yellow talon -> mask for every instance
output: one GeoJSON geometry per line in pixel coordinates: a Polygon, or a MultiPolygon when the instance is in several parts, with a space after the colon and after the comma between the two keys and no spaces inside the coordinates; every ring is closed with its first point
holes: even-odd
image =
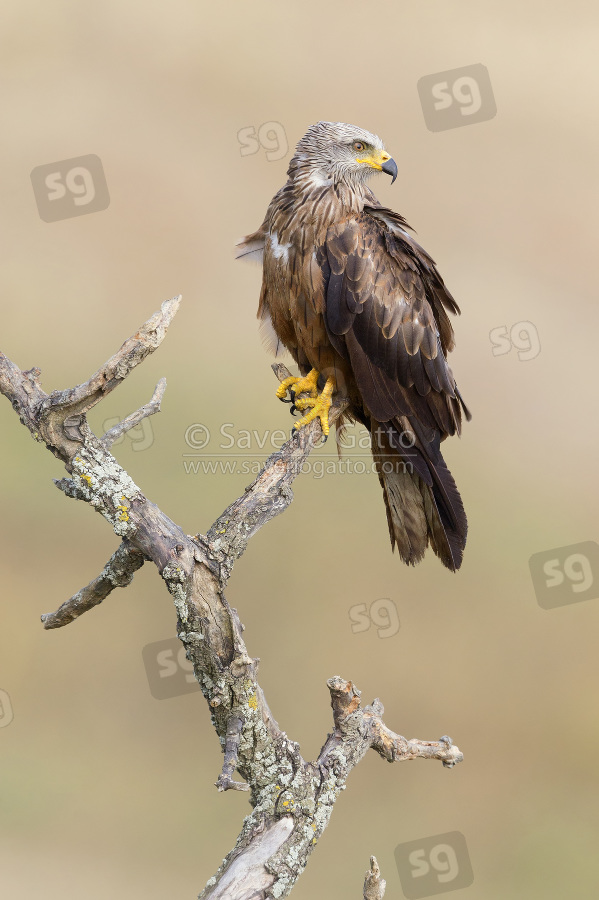
{"type": "Polygon", "coordinates": [[[308,424],[318,417],[320,421],[323,434],[325,441],[329,434],[329,411],[332,404],[331,396],[335,388],[335,380],[332,376],[327,379],[324,389],[321,394],[315,397],[295,400],[295,408],[302,410],[310,408],[309,412],[294,425],[294,431],[308,424]]]}
{"type": "Polygon", "coordinates": [[[290,376],[282,382],[276,392],[276,396],[280,399],[283,400],[290,389],[293,388],[293,394],[298,395],[305,392],[309,392],[312,398],[317,396],[317,385],[319,373],[316,369],[312,369],[308,375],[304,378],[299,378],[294,376],[290,376]]]}

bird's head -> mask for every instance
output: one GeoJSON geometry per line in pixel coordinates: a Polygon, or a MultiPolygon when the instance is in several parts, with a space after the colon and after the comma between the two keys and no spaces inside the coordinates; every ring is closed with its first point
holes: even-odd
{"type": "Polygon", "coordinates": [[[397,164],[386,151],[380,138],[359,127],[350,124],[325,122],[321,121],[310,127],[297,146],[289,168],[290,177],[298,170],[310,173],[314,182],[335,183],[341,181],[353,186],[361,185],[374,173],[383,172],[392,176],[392,184],[397,176],[397,164]]]}

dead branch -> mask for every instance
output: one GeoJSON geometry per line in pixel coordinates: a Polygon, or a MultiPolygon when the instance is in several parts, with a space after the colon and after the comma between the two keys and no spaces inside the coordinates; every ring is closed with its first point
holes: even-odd
{"type": "Polygon", "coordinates": [[[160,412],[161,402],[163,396],[166,389],[166,379],[162,378],[158,383],[150,402],[133,413],[117,424],[103,435],[102,442],[107,449],[124,434],[136,426],[145,418],[160,412]]]}
{"type": "Polygon", "coordinates": [[[115,588],[128,586],[131,582],[135,573],[144,564],[144,556],[127,541],[123,541],[108,562],[98,577],[62,604],[55,612],[41,615],[41,620],[46,630],[61,627],[71,622],[90,609],[101,603],[115,588]]]}
{"type": "MultiPolygon", "coordinates": [[[[262,526],[285,510],[293,500],[292,483],[301,472],[303,465],[321,437],[320,423],[316,421],[298,432],[278,450],[268,458],[262,470],[240,498],[234,501],[217,519],[206,534],[212,555],[219,561],[222,574],[227,580],[235,562],[244,553],[250,539],[262,526]]],[[[344,398],[336,398],[329,414],[329,422],[334,423],[349,404],[344,398]]],[[[291,374],[283,364],[274,364],[272,368],[281,383],[291,374]]]]}
{"type": "Polygon", "coordinates": [[[219,791],[224,791],[232,789],[244,791],[249,790],[249,786],[245,783],[237,782],[232,779],[233,774],[237,766],[240,742],[243,725],[243,720],[237,716],[233,716],[230,720],[227,728],[224,751],[224,760],[221,773],[218,778],[216,784],[219,791]]]}
{"type": "MultiPolygon", "coordinates": [[[[72,389],[47,394],[41,389],[39,369],[23,372],[0,352],[0,388],[32,435],[64,463],[68,476],[55,483],[67,496],[87,503],[107,520],[122,542],[99,576],[52,613],[41,616],[45,628],[62,627],[103,601],[115,587],[125,587],[146,559],[154,563],[175,603],[178,632],[203,693],[224,752],[223,768],[216,783],[220,791],[249,789],[252,808],[236,843],[200,896],[204,900],[262,900],[289,895],[327,824],[335,802],[351,770],[371,748],[390,762],[418,758],[434,758],[451,767],[463,757],[447,736],[436,742],[408,740],[389,730],[382,720],[383,707],[378,699],[362,709],[357,688],[337,675],[328,682],[333,712],[333,727],[316,761],[304,761],[298,746],[279,729],[257,680],[258,660],[248,656],[237,611],[229,606],[223,591],[233,566],[257,530],[287,507],[292,499],[291,485],[322,433],[317,418],[270,457],[254,482],[216,521],[206,535],[189,536],[145,496],[108,450],[118,435],[158,410],[166,382],[160,382],[149,405],[138,410],[101,438],[92,433],[85,414],[159,346],[179,306],[180,297],[166,302],[87,382],[72,389]],[[236,769],[245,782],[232,781],[236,769]]],[[[371,867],[368,899],[382,897],[384,882],[374,886],[378,873],[371,867]]],[[[333,421],[345,407],[342,399],[331,412],[333,421]]],[[[279,379],[287,376],[285,368],[274,367],[279,379]]]]}
{"type": "Polygon", "coordinates": [[[375,856],[370,856],[370,868],[366,874],[364,886],[363,896],[364,900],[380,900],[384,897],[386,886],[386,881],[381,876],[379,866],[375,856]]]}

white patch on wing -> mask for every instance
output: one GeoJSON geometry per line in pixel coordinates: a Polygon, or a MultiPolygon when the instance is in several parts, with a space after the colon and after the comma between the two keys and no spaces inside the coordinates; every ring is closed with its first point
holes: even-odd
{"type": "Polygon", "coordinates": [[[276,358],[284,356],[287,351],[285,347],[281,342],[277,335],[273,326],[270,314],[267,309],[260,322],[260,334],[264,348],[276,358]]]}
{"type": "Polygon", "coordinates": [[[289,252],[292,243],[284,244],[279,244],[276,232],[272,232],[269,237],[272,252],[275,259],[283,259],[286,264],[288,262],[289,252]]]}

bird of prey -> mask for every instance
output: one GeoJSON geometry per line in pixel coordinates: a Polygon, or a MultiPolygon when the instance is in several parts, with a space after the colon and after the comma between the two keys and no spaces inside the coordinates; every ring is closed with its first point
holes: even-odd
{"type": "Polygon", "coordinates": [[[380,204],[366,183],[378,171],[397,177],[398,169],[379,137],[353,125],[318,121],[299,142],[288,169],[288,181],[273,197],[261,227],[238,243],[238,257],[262,259],[263,277],[258,314],[274,352],[285,347],[296,361],[302,377],[285,379],[276,393],[281,400],[289,393],[295,408],[306,413],[294,428],[299,429],[319,416],[325,440],[329,430],[328,414],[334,392],[350,400],[346,420],[361,423],[369,430],[375,466],[383,491],[392,548],[396,545],[403,561],[413,566],[423,558],[428,544],[450,571],[460,568],[467,535],[467,521],[459,492],[441,454],[440,443],[448,436],[460,433],[462,413],[470,418],[446,359],[455,342],[448,314],[460,312],[431,258],[409,233],[405,218],[380,204]]]}

